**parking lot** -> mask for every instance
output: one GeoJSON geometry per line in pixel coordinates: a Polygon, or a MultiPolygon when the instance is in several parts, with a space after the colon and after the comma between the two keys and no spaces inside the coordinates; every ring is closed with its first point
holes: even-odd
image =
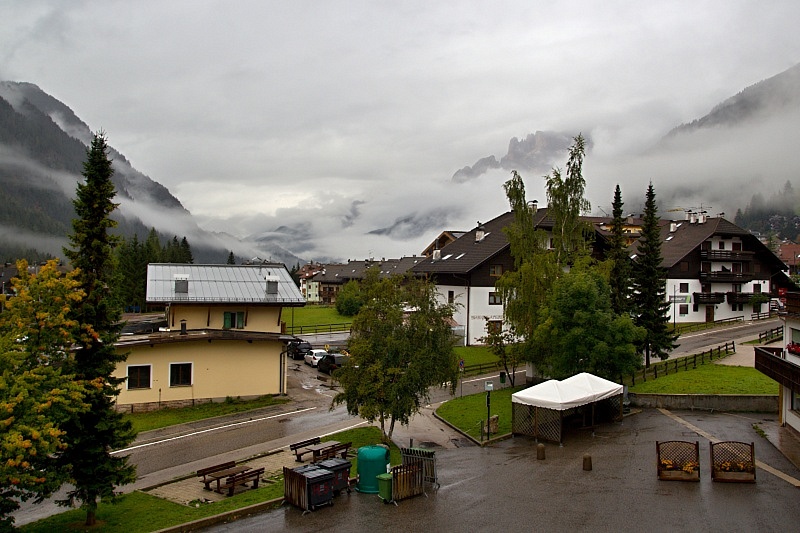
{"type": "Polygon", "coordinates": [[[536,443],[528,438],[513,438],[485,448],[474,447],[438,449],[436,461],[441,488],[428,487],[427,494],[392,505],[383,504],[377,495],[344,494],[336,498],[333,505],[308,514],[290,506],[225,525],[216,526],[208,531],[373,531],[401,527],[405,531],[501,530],[510,531],[793,531],[800,517],[797,488],[790,480],[800,483],[800,471],[752,427],[771,428],[778,424],[772,415],[687,412],[671,413],[648,409],[627,416],[623,422],[603,426],[593,435],[585,429],[569,432],[563,447],[547,443],[545,460],[536,459],[536,443]],[[714,483],[709,475],[709,438],[755,442],[756,459],[783,477],[759,467],[756,484],[714,483]],[[655,442],[666,440],[700,441],[700,483],[657,480],[655,442]],[[583,471],[584,454],[591,454],[593,470],[583,471]]]}

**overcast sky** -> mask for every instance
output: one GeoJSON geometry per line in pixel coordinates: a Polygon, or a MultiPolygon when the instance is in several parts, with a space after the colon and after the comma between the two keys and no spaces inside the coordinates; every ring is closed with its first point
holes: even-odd
{"type": "MultiPolygon", "coordinates": [[[[419,253],[442,229],[465,230],[508,209],[502,186],[509,172],[497,171],[460,185],[450,182],[455,171],[488,155],[504,156],[510,139],[541,130],[583,132],[595,141],[584,171],[592,204],[609,212],[614,184],[621,183],[630,208],[640,204],[651,178],[658,192],[668,178],[630,160],[676,125],[700,117],[725,98],[800,62],[800,1],[716,1],[488,2],[374,1],[76,1],[0,0],[0,79],[32,82],[70,107],[92,130],[105,129],[109,140],[138,169],[164,185],[208,228],[244,236],[291,226],[296,255],[307,259],[389,257],[419,253]],[[389,236],[367,235],[370,231],[391,227],[389,236]]],[[[530,198],[544,199],[541,176],[525,176],[530,198]]],[[[741,191],[745,204],[753,191],[741,191]]]]}

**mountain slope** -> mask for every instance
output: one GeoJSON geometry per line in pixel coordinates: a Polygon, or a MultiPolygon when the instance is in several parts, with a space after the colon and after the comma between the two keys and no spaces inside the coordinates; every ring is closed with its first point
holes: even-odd
{"type": "MultiPolygon", "coordinates": [[[[60,256],[74,217],[73,199],[86,155],[86,145],[92,140],[92,131],[70,108],[31,83],[0,82],[0,180],[4,201],[0,214],[0,253],[6,261],[25,255],[32,249],[46,255],[60,256]]],[[[293,263],[299,259],[284,249],[270,250],[243,243],[229,236],[206,232],[197,225],[192,216],[167,188],[134,168],[124,156],[112,147],[109,152],[115,172],[113,178],[117,193],[115,199],[120,205],[114,217],[119,223],[118,232],[126,237],[137,233],[142,240],[153,226],[166,239],[185,236],[191,244],[196,262],[224,262],[231,250],[240,257],[262,256],[293,263]]]]}

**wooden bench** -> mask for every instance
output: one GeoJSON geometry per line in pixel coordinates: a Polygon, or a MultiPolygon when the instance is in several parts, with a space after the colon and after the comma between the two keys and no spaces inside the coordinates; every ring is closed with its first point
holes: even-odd
{"type": "Polygon", "coordinates": [[[320,442],[320,437],[316,437],[291,444],[289,447],[291,451],[295,453],[297,462],[302,462],[302,456],[307,453],[311,452],[311,450],[303,449],[309,446],[319,444],[320,442]]]}
{"type": "Polygon", "coordinates": [[[216,491],[222,493],[222,490],[227,489],[227,496],[233,496],[236,486],[241,485],[247,486],[246,485],[251,479],[253,483],[252,488],[257,488],[260,480],[260,477],[264,472],[266,468],[262,467],[261,468],[250,470],[227,478],[224,484],[222,484],[216,491]]]}
{"type": "Polygon", "coordinates": [[[196,475],[203,478],[201,481],[205,486],[205,490],[211,490],[209,484],[215,479],[210,479],[207,477],[209,473],[210,474],[231,468],[235,467],[236,464],[235,461],[229,461],[217,465],[197,470],[196,475]]]}
{"type": "Polygon", "coordinates": [[[314,450],[312,461],[314,463],[337,457],[340,454],[342,459],[346,459],[348,455],[350,447],[352,446],[352,442],[336,444],[319,450],[314,450]]]}

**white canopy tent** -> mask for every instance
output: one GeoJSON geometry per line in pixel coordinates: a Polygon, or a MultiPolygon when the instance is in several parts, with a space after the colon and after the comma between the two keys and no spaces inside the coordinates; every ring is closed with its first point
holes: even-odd
{"type": "Polygon", "coordinates": [[[623,386],[591,374],[584,372],[563,380],[549,380],[516,393],[512,395],[513,431],[517,433],[530,434],[535,437],[541,437],[561,442],[563,412],[592,403],[592,426],[594,426],[594,403],[606,400],[619,400],[620,410],[622,405],[623,386]]]}

